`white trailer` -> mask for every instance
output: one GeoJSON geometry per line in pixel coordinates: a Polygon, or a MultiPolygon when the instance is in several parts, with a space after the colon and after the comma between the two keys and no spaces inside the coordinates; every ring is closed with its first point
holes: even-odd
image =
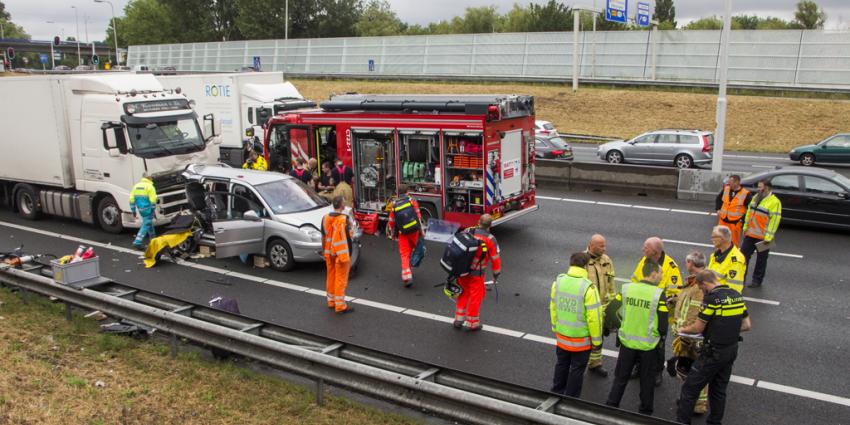
{"type": "Polygon", "coordinates": [[[315,103],[306,101],[292,84],[284,81],[282,72],[245,72],[239,73],[157,75],[158,80],[167,89],[178,89],[196,102],[195,109],[201,114],[213,113],[220,119],[222,128],[221,161],[234,166],[241,166],[244,160],[243,143],[248,133],[257,135],[257,142],[262,139],[264,124],[273,116],[284,111],[315,107],[315,103]]]}
{"type": "Polygon", "coordinates": [[[203,133],[197,115],[184,95],[166,92],[153,76],[127,73],[56,75],[0,78],[0,93],[4,94],[0,107],[0,186],[0,193],[7,204],[25,218],[35,219],[42,213],[72,218],[98,225],[106,231],[118,233],[125,227],[140,227],[141,219],[129,214],[129,193],[145,172],[150,175],[159,195],[156,224],[167,223],[185,204],[185,194],[180,175],[187,165],[195,163],[214,164],[218,158],[218,122],[212,115],[203,117],[203,133]]]}

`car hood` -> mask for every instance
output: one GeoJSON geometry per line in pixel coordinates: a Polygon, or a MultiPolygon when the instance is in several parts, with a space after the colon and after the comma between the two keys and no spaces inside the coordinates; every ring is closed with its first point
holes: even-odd
{"type": "Polygon", "coordinates": [[[806,145],[799,146],[793,148],[792,151],[796,152],[809,151],[813,150],[818,146],[814,144],[808,144],[806,145]]]}
{"type": "Polygon", "coordinates": [[[280,214],[275,214],[275,220],[284,223],[297,227],[301,227],[302,225],[309,224],[316,228],[317,230],[321,230],[321,222],[323,217],[334,210],[330,205],[324,207],[306,211],[292,213],[280,214]]]}
{"type": "Polygon", "coordinates": [[[629,144],[624,140],[616,140],[614,141],[607,142],[605,143],[600,145],[599,147],[603,149],[608,149],[616,147],[621,147],[629,144]]]}

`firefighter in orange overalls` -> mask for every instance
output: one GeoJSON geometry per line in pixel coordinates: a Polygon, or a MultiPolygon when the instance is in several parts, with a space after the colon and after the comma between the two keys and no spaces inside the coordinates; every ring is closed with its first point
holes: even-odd
{"type": "Polygon", "coordinates": [[[353,307],[346,306],[345,297],[345,291],[347,286],[350,266],[350,254],[352,233],[348,221],[348,216],[342,212],[344,205],[342,196],[337,196],[332,201],[334,211],[324,216],[322,221],[323,251],[327,269],[326,289],[327,297],[327,305],[338,313],[347,313],[353,311],[353,307]]]}
{"type": "Polygon", "coordinates": [[[718,195],[715,202],[718,216],[718,224],[729,228],[732,232],[732,242],[736,247],[740,246],[743,221],[747,208],[753,196],[751,192],[741,186],[741,179],[739,175],[730,175],[727,182],[723,189],[718,195]]]}
{"type": "Polygon", "coordinates": [[[462,328],[465,322],[469,331],[477,331],[482,329],[479,316],[479,310],[485,294],[485,273],[488,262],[492,261],[492,268],[494,283],[498,280],[501,270],[500,250],[497,240],[490,232],[493,218],[488,214],[484,214],[480,217],[478,227],[471,230],[474,237],[481,241],[481,245],[471,266],[469,274],[458,278],[458,283],[463,290],[457,299],[455,320],[452,325],[458,329],[462,328]]]}
{"type": "Polygon", "coordinates": [[[420,236],[424,237],[424,229],[422,224],[418,201],[408,195],[406,186],[402,185],[398,188],[400,195],[393,201],[390,207],[387,229],[387,235],[390,239],[397,235],[399,253],[401,258],[401,276],[403,285],[408,288],[412,286],[413,276],[410,264],[410,257],[417,245],[420,236]]]}

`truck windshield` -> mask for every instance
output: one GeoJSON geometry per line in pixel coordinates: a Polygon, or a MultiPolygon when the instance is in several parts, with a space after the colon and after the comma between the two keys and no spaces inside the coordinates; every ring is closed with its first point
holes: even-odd
{"type": "Polygon", "coordinates": [[[295,179],[283,179],[280,180],[255,186],[255,188],[273,211],[276,214],[285,214],[305,211],[320,208],[328,205],[327,201],[315,193],[300,181],[295,179]]]}
{"type": "Polygon", "coordinates": [[[153,158],[179,154],[193,153],[205,149],[205,144],[196,120],[192,119],[177,119],[172,121],[160,121],[128,125],[128,131],[134,154],[143,158],[153,158]]]}

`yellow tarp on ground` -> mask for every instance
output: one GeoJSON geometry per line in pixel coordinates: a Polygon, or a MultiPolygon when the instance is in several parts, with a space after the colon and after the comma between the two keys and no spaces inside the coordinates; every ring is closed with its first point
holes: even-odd
{"type": "Polygon", "coordinates": [[[192,231],[186,231],[181,233],[169,234],[153,238],[148,245],[144,254],[144,263],[146,268],[152,268],[156,263],[156,257],[164,248],[173,248],[179,245],[192,235],[192,231]]]}

